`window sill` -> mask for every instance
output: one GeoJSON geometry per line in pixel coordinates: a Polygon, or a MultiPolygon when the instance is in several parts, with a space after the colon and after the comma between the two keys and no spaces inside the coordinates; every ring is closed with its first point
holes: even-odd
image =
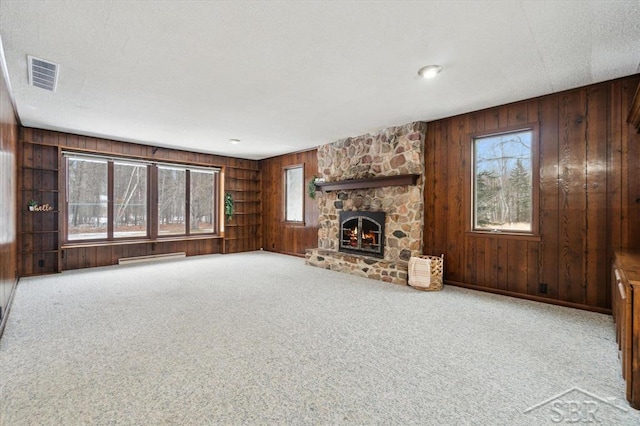
{"type": "Polygon", "coordinates": [[[68,249],[88,247],[127,245],[144,244],[150,244],[168,242],[213,239],[220,239],[225,238],[221,235],[217,234],[207,234],[209,235],[186,236],[164,237],[160,237],[156,239],[119,240],[103,241],[94,241],[80,242],[66,243],[62,244],[61,249],[68,249]]]}
{"type": "Polygon", "coordinates": [[[509,239],[525,241],[535,241],[537,242],[542,241],[540,235],[528,234],[513,233],[503,232],[479,231],[468,231],[464,234],[469,237],[480,238],[490,238],[509,239]]]}
{"type": "Polygon", "coordinates": [[[303,227],[306,225],[304,221],[299,222],[293,221],[283,221],[282,224],[285,225],[299,227],[303,227]]]}

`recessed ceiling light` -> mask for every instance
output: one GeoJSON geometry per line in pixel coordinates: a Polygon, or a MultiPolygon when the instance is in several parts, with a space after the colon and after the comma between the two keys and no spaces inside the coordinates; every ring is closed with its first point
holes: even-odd
{"type": "Polygon", "coordinates": [[[238,139],[229,139],[229,142],[232,144],[236,144],[240,143],[240,140],[238,139]]]}
{"type": "Polygon", "coordinates": [[[422,77],[426,79],[434,78],[435,76],[441,72],[442,68],[441,66],[437,65],[429,65],[423,67],[418,70],[418,74],[422,77]]]}

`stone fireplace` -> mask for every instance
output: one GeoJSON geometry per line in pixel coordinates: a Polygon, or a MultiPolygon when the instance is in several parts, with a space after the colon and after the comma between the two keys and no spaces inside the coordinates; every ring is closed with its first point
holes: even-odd
{"type": "MultiPolygon", "coordinates": [[[[422,254],[423,236],[424,139],[426,128],[426,123],[418,122],[385,129],[378,133],[345,139],[318,147],[318,177],[323,178],[326,183],[347,183],[364,181],[364,185],[344,185],[338,189],[323,189],[317,192],[316,200],[319,210],[318,248],[307,250],[306,257],[307,264],[398,284],[407,284],[407,266],[410,256],[422,254]],[[362,244],[362,235],[345,235],[343,221],[362,216],[362,212],[371,213],[382,213],[384,225],[377,243],[384,247],[379,253],[372,253],[371,245],[357,253],[352,249],[354,244],[362,244]],[[409,183],[385,183],[389,177],[410,175],[416,177],[409,183]],[[375,185],[366,185],[371,180],[375,185]]],[[[365,237],[365,245],[370,244],[371,235],[365,237]]]]}

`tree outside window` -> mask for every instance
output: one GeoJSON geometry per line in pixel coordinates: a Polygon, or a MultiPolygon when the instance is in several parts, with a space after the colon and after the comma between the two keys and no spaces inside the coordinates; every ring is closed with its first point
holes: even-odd
{"type": "Polygon", "coordinates": [[[115,162],[114,167],[114,202],[113,225],[115,238],[147,236],[147,166],[145,165],[115,162]]]}
{"type": "Polygon", "coordinates": [[[473,229],[481,231],[495,231],[531,233],[533,229],[533,184],[532,180],[533,170],[532,146],[533,130],[521,130],[521,131],[475,138],[473,148],[474,155],[473,204],[473,229]]]}
{"type": "Polygon", "coordinates": [[[217,195],[219,190],[219,170],[215,168],[181,165],[157,164],[131,159],[104,157],[82,154],[64,153],[67,166],[66,206],[67,224],[66,241],[88,240],[103,240],[205,234],[214,234],[218,229],[217,195]],[[152,208],[149,200],[157,200],[156,209],[152,208]]]}
{"type": "Polygon", "coordinates": [[[108,196],[107,192],[108,180],[108,164],[106,160],[86,158],[70,158],[67,166],[68,184],[67,196],[68,198],[67,209],[68,223],[67,221],[68,240],[79,240],[107,238],[108,224],[108,196]]]}
{"type": "Polygon", "coordinates": [[[214,221],[215,201],[213,196],[214,192],[214,173],[210,171],[191,170],[190,179],[190,233],[210,233],[214,231],[214,221]]]}
{"type": "Polygon", "coordinates": [[[158,235],[184,234],[186,230],[186,218],[185,214],[186,194],[186,170],[172,167],[159,166],[158,169],[158,235]]]}

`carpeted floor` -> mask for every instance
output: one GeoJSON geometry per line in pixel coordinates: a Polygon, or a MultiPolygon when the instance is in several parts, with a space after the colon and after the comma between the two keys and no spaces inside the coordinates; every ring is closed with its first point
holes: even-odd
{"type": "Polygon", "coordinates": [[[303,265],[303,259],[264,252],[203,256],[167,262],[90,269],[20,280],[4,336],[0,340],[0,425],[310,424],[538,425],[592,416],[602,424],[640,424],[640,413],[626,404],[612,320],[609,316],[446,286],[442,292],[429,293],[303,265]]]}

